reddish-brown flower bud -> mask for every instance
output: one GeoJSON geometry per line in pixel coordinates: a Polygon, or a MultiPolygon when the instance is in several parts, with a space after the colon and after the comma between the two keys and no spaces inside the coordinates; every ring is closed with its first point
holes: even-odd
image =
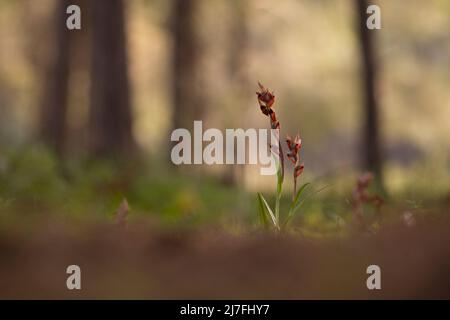
{"type": "Polygon", "coordinates": [[[289,136],[287,136],[286,141],[288,148],[289,151],[288,151],[287,155],[291,162],[295,164],[297,163],[299,150],[301,149],[301,140],[298,134],[297,134],[295,138],[293,139],[289,136]]]}
{"type": "Polygon", "coordinates": [[[296,154],[291,151],[290,150],[287,154],[288,159],[294,164],[296,163],[298,158],[297,155],[298,154],[296,154]]]}
{"type": "Polygon", "coordinates": [[[296,178],[301,175],[304,169],[304,164],[298,164],[300,165],[296,165],[294,169],[294,178],[296,178]]]}
{"type": "Polygon", "coordinates": [[[260,92],[256,92],[257,96],[258,103],[262,112],[267,116],[268,116],[274,113],[275,112],[271,109],[275,101],[275,95],[266,88],[260,83],[258,82],[261,91],[260,92]]]}

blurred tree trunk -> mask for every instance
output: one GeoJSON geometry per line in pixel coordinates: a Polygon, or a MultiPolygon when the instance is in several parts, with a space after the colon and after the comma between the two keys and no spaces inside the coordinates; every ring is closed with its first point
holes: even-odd
{"type": "Polygon", "coordinates": [[[362,61],[362,68],[364,87],[364,130],[363,134],[364,140],[364,168],[374,172],[379,184],[381,185],[382,177],[382,159],[380,147],[379,106],[377,96],[377,64],[374,47],[374,34],[377,30],[369,30],[366,26],[367,15],[366,12],[368,5],[367,0],[355,0],[355,5],[358,16],[358,31],[359,38],[362,61]]]}
{"type": "Polygon", "coordinates": [[[68,111],[67,136],[66,143],[70,148],[66,154],[69,157],[73,155],[82,154],[86,152],[86,146],[89,136],[88,124],[90,97],[89,93],[90,89],[91,30],[90,12],[90,0],[72,0],[71,3],[77,5],[81,8],[81,14],[82,28],[72,32],[73,38],[71,47],[70,70],[70,83],[68,111]]]}
{"type": "Polygon", "coordinates": [[[71,37],[70,32],[66,27],[66,9],[70,4],[70,0],[62,0],[56,2],[52,31],[54,35],[54,40],[50,43],[54,46],[51,53],[52,57],[49,65],[46,71],[45,84],[40,112],[40,137],[44,143],[53,149],[60,155],[63,151],[66,134],[66,124],[67,104],[69,76],[69,57],[71,37]]]}
{"type": "MultiPolygon", "coordinates": [[[[249,33],[247,24],[249,5],[248,1],[234,0],[230,1],[232,17],[231,18],[230,34],[229,53],[229,65],[228,65],[230,85],[233,91],[233,99],[236,103],[245,105],[247,101],[246,97],[251,93],[249,83],[248,74],[246,67],[248,60],[248,51],[249,33]]],[[[232,185],[238,184],[244,178],[244,166],[238,165],[226,166],[222,179],[225,184],[232,185]]],[[[238,127],[242,127],[241,118],[233,120],[238,127]]],[[[233,104],[231,108],[237,108],[233,104]]]]}
{"type": "Polygon", "coordinates": [[[174,0],[173,3],[171,19],[171,25],[173,40],[173,51],[172,64],[173,70],[172,79],[173,101],[173,109],[172,124],[174,128],[191,128],[194,120],[201,120],[204,110],[204,105],[203,94],[200,89],[198,66],[199,68],[200,53],[199,42],[196,33],[195,18],[198,2],[197,0],[174,0]]]}
{"type": "Polygon", "coordinates": [[[134,150],[135,146],[132,134],[132,122],[126,48],[126,40],[124,4],[122,0],[96,0],[90,2],[91,6],[92,44],[90,113],[89,126],[90,150],[97,155],[122,155],[134,150]]]}

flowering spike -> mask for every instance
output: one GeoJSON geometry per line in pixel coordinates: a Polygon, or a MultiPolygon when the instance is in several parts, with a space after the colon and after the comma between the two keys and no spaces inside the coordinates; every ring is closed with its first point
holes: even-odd
{"type": "Polygon", "coordinates": [[[258,103],[263,114],[267,116],[274,114],[274,110],[273,112],[272,107],[274,105],[275,99],[275,95],[266,88],[259,82],[258,83],[258,87],[259,85],[261,91],[260,92],[256,92],[257,96],[258,103]]]}

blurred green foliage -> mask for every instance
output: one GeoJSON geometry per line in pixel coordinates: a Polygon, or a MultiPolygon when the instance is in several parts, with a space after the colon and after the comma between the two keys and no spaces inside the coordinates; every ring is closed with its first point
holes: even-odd
{"type": "Polygon", "coordinates": [[[120,163],[109,160],[90,160],[70,159],[61,163],[52,153],[41,147],[36,146],[12,152],[1,159],[0,178],[0,210],[14,212],[15,215],[25,215],[29,213],[43,214],[52,213],[85,218],[112,218],[122,199],[127,197],[134,215],[152,215],[170,224],[193,224],[206,221],[219,221],[223,219],[230,221],[252,221],[252,210],[256,207],[252,195],[238,188],[226,186],[211,177],[188,174],[175,167],[161,165],[161,161],[150,161],[146,164],[141,160],[133,160],[129,163],[120,163]]]}
{"type": "MultiPolygon", "coordinates": [[[[127,161],[68,159],[61,161],[49,151],[39,146],[31,146],[4,153],[0,160],[0,224],[19,223],[33,224],[33,217],[37,221],[47,216],[56,215],[61,218],[88,220],[94,219],[113,222],[116,211],[123,198],[127,198],[131,208],[130,220],[147,216],[164,225],[184,227],[204,225],[216,225],[232,232],[238,232],[258,229],[257,200],[256,194],[242,187],[225,185],[216,176],[209,174],[198,174],[203,168],[181,168],[167,165],[160,159],[149,157],[127,161]]],[[[293,220],[291,230],[310,236],[317,236],[346,234],[352,222],[351,192],[355,184],[357,172],[345,172],[319,179],[306,175],[303,182],[311,181],[311,189],[304,193],[307,199],[293,220]]],[[[413,166],[406,175],[404,171],[399,176],[409,181],[397,181],[394,170],[389,168],[385,171],[393,176],[388,185],[390,191],[381,215],[369,206],[364,207],[365,220],[373,225],[399,217],[406,210],[426,214],[436,209],[446,213],[450,203],[447,190],[448,177],[433,175],[433,167],[424,165],[420,168],[413,166]],[[434,179],[431,187],[429,177],[434,179]]],[[[280,213],[289,211],[290,196],[287,189],[281,201],[280,213]]],[[[274,193],[267,193],[267,201],[272,205],[276,199],[274,193]]]]}

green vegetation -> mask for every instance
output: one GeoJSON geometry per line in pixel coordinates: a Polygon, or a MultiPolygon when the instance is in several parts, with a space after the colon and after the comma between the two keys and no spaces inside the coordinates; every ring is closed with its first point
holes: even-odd
{"type": "MultiPolygon", "coordinates": [[[[280,228],[287,226],[287,221],[291,222],[287,231],[313,237],[324,237],[348,234],[352,229],[353,218],[351,200],[357,177],[356,172],[319,179],[305,176],[312,184],[302,184],[294,201],[288,195],[270,194],[265,201],[261,194],[256,200],[254,193],[238,187],[224,185],[215,175],[186,172],[179,168],[163,165],[156,159],[148,158],[119,166],[111,161],[84,161],[72,159],[61,163],[52,153],[41,147],[35,146],[12,152],[1,158],[0,183],[0,224],[2,228],[19,227],[29,228],[42,219],[53,216],[58,220],[63,219],[86,221],[101,221],[113,223],[116,211],[123,198],[127,198],[131,208],[129,220],[134,221],[145,217],[163,226],[174,227],[186,227],[215,226],[232,233],[245,233],[260,230],[260,219],[272,223],[268,214],[269,206],[265,203],[273,203],[279,198],[281,216],[279,222],[280,228]],[[256,212],[266,212],[259,219],[256,212]]],[[[404,189],[387,185],[392,190],[379,215],[370,205],[364,205],[364,218],[374,231],[384,224],[401,223],[403,213],[410,212],[418,219],[446,214],[450,201],[445,188],[438,192],[429,189],[421,177],[424,173],[412,168],[407,174],[409,179],[418,181],[413,187],[407,183],[404,189]]],[[[441,176],[435,183],[444,186],[446,177],[441,176]]]]}

